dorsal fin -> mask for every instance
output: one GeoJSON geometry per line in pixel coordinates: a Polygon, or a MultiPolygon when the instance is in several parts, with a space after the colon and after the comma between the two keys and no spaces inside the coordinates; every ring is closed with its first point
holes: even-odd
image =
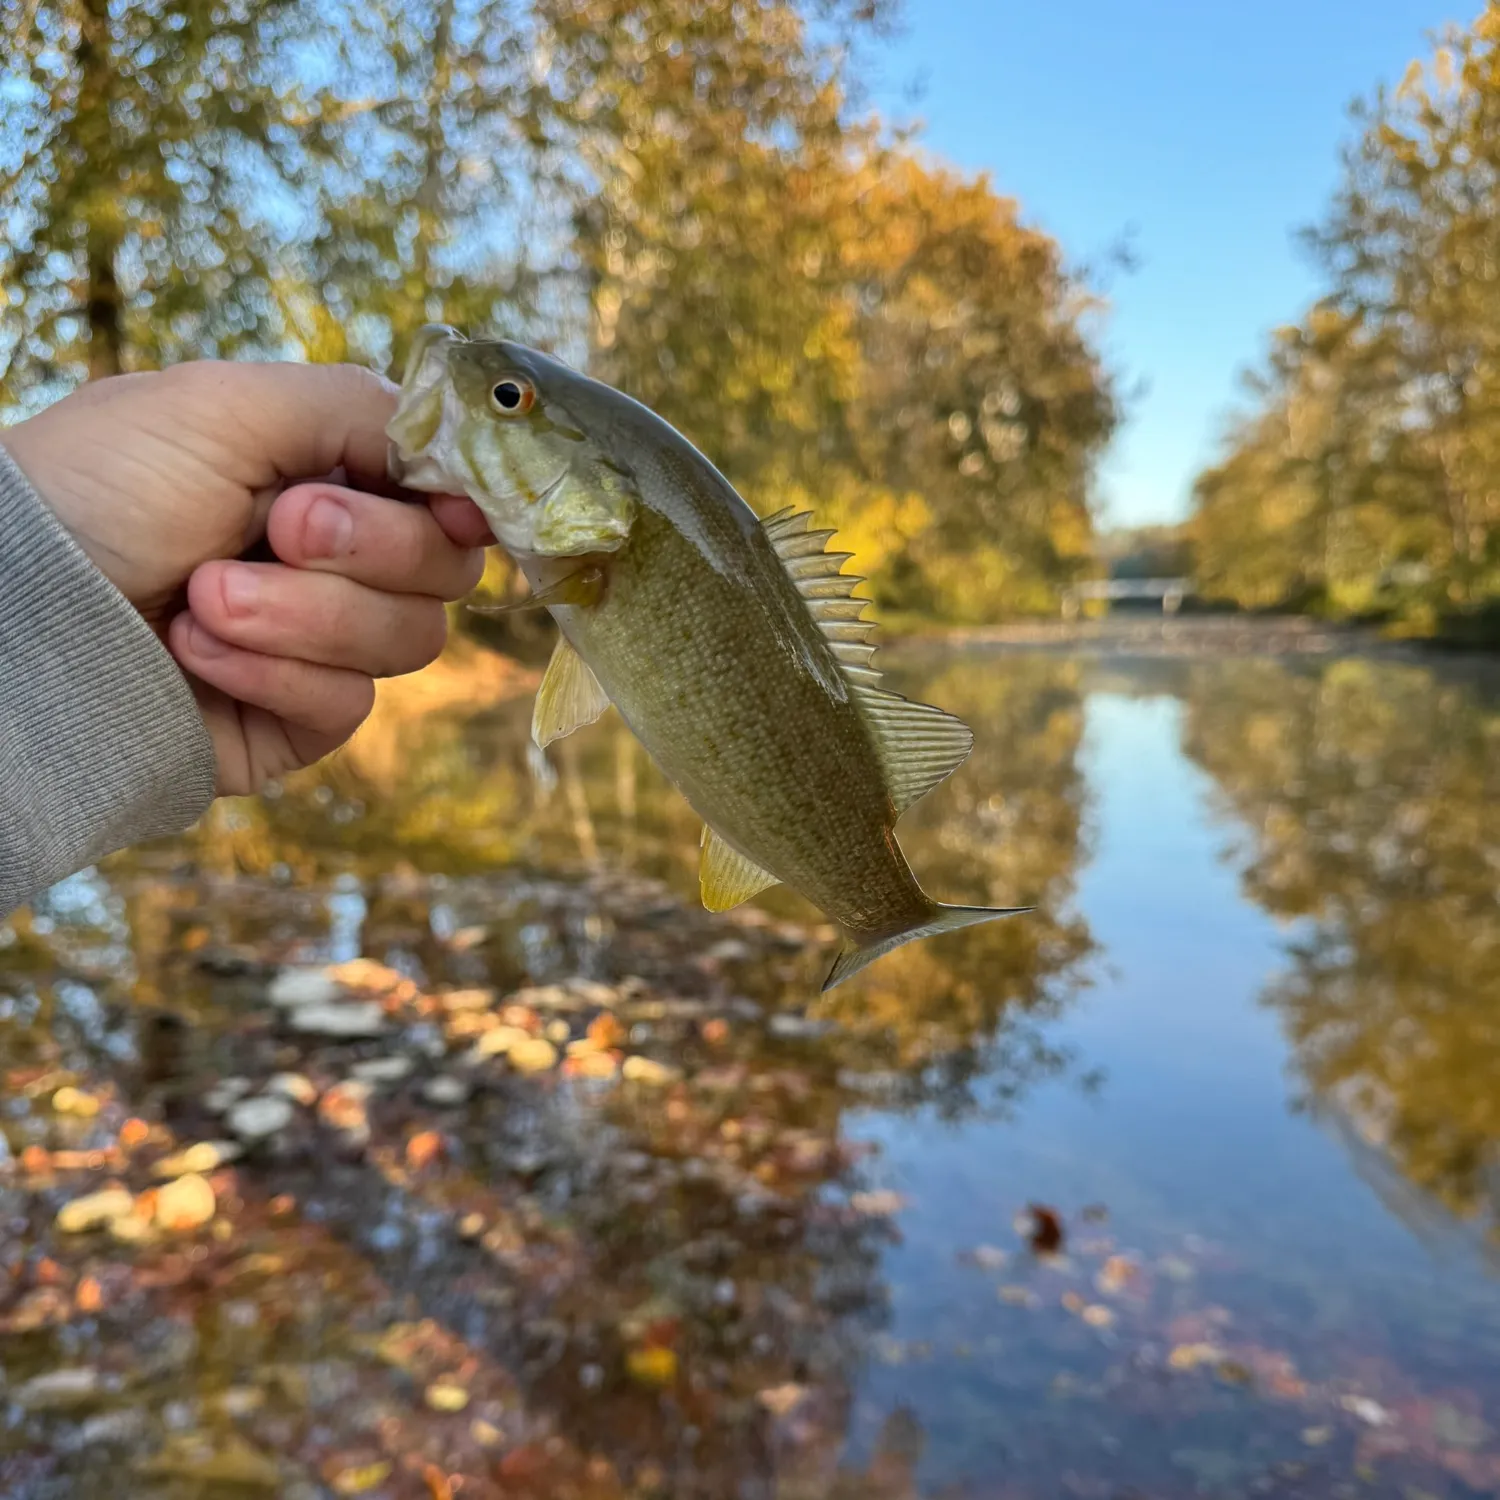
{"type": "Polygon", "coordinates": [[[853,694],[874,737],[893,803],[899,815],[961,765],[973,745],[973,733],[963,721],[939,708],[915,702],[877,687],[856,685],[853,694]]]}
{"type": "Polygon", "coordinates": [[[777,878],[738,852],[711,829],[705,825],[701,840],[700,871],[700,892],[703,905],[709,911],[722,911],[731,909],[762,890],[778,883],[777,878]]]}
{"type": "Polygon", "coordinates": [[[855,686],[877,687],[881,674],[869,665],[876,648],[870,643],[876,626],[860,618],[869,601],[853,597],[853,589],[865,580],[861,576],[844,574],[839,570],[852,554],[826,551],[825,546],[835,533],[831,530],[809,530],[812,512],[786,508],[763,521],[763,529],[829,644],[845,678],[855,686]]]}

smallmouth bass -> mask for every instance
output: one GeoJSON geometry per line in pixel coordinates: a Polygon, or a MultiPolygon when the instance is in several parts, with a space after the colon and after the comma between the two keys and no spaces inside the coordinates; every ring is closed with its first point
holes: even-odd
{"type": "Polygon", "coordinates": [[[810,529],[810,513],[787,510],[763,521],[688,440],[641,403],[541,352],[505,340],[471,340],[436,324],[419,332],[407,363],[398,410],[389,423],[392,475],[411,489],[470,495],[532,586],[531,604],[548,608],[561,633],[534,707],[533,738],[539,747],[597,719],[610,704],[704,822],[700,893],[708,910],[725,910],[780,881],[808,899],[837,924],[846,941],[823,986],[826,991],[905,942],[1028,910],[941,905],[922,892],[893,833],[900,814],[963,762],[973,737],[961,719],[882,689],[854,576],[840,572],[849,555],[825,550],[833,532],[810,529]]]}

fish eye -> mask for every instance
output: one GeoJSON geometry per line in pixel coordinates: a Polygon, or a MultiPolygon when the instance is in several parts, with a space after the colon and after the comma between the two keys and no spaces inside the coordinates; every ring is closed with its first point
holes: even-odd
{"type": "Polygon", "coordinates": [[[515,377],[507,377],[494,384],[491,393],[491,401],[496,410],[507,416],[522,415],[530,411],[535,401],[535,392],[530,383],[515,377]]]}

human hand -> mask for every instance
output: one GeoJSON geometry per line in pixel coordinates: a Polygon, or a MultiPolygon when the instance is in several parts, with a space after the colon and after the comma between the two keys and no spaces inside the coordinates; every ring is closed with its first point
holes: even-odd
{"type": "Polygon", "coordinates": [[[329,753],[352,734],[373,706],[374,678],[415,671],[438,656],[447,634],[443,601],[462,597],[478,583],[489,531],[476,507],[459,497],[434,497],[429,505],[401,500],[387,481],[385,424],[395,406],[395,387],[359,367],[205,361],[94,382],[4,433],[4,446],[85,552],[155,628],[189,676],[217,756],[219,793],[241,795],[329,753]],[[239,560],[266,541],[276,561],[239,560]]]}

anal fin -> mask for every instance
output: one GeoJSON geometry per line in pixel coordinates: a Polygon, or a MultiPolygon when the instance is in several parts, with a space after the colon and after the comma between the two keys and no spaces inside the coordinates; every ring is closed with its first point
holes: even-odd
{"type": "Polygon", "coordinates": [[[590,668],[582,660],[566,638],[560,636],[537,694],[533,710],[532,735],[534,743],[540,748],[598,719],[609,706],[609,700],[590,668]]]}
{"type": "Polygon", "coordinates": [[[762,890],[778,883],[778,879],[735,850],[710,828],[704,827],[701,843],[700,870],[700,889],[703,905],[708,910],[717,912],[733,908],[762,890]]]}

